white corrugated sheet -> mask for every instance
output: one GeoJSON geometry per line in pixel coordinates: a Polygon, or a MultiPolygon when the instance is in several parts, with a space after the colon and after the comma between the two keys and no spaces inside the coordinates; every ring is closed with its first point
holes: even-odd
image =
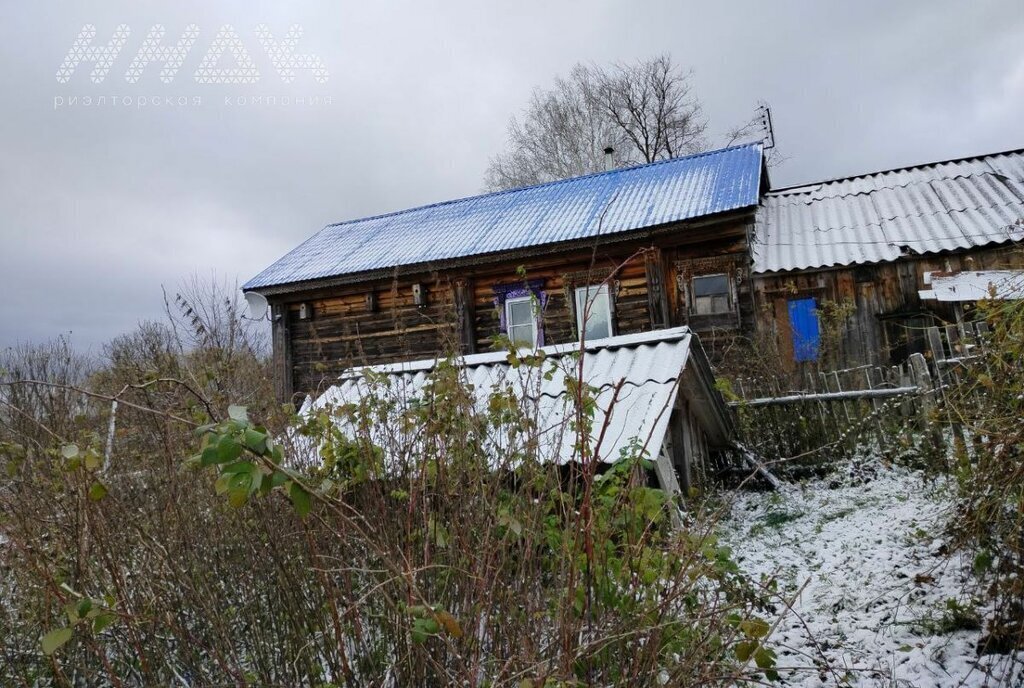
{"type": "Polygon", "coordinates": [[[949,302],[967,302],[993,298],[1002,300],[1017,299],[1024,299],[1024,271],[1014,270],[993,270],[989,271],[966,271],[948,274],[940,273],[926,273],[924,281],[932,287],[928,290],[919,291],[920,298],[949,302]]]}
{"type": "MultiPolygon", "coordinates": [[[[667,430],[671,411],[680,388],[680,379],[690,358],[692,333],[685,327],[640,334],[620,336],[587,343],[583,363],[583,381],[598,390],[590,449],[604,462],[613,462],[636,440],[654,457],[658,454],[667,430]]],[[[567,391],[566,376],[578,377],[577,344],[544,347],[547,358],[541,367],[511,366],[505,352],[470,355],[457,362],[466,379],[472,386],[477,411],[486,412],[488,402],[494,391],[509,390],[538,425],[532,439],[540,448],[538,455],[542,461],[565,463],[579,458],[570,422],[575,416],[575,404],[567,391]]],[[[343,376],[338,384],[304,407],[303,414],[360,402],[372,396],[396,402],[389,413],[395,417],[376,423],[370,430],[371,440],[388,452],[390,435],[403,425],[396,419],[404,410],[424,399],[425,385],[438,361],[427,360],[357,369],[343,376]]],[[[344,420],[340,423],[345,432],[353,432],[344,420]]],[[[489,439],[500,443],[500,436],[489,439]]]]}
{"type": "Polygon", "coordinates": [[[1024,150],[944,162],[773,191],[765,195],[759,208],[752,246],[754,271],[759,273],[889,261],[903,257],[1024,240],[1024,150]]]}

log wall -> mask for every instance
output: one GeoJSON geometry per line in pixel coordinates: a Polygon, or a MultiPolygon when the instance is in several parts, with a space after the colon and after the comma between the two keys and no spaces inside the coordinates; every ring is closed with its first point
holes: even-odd
{"type": "MultiPolygon", "coordinates": [[[[274,325],[275,373],[282,399],[293,400],[329,385],[345,368],[427,358],[457,353],[474,353],[492,350],[501,328],[496,288],[539,282],[547,300],[541,316],[544,344],[564,343],[577,340],[574,289],[609,278],[614,334],[628,334],[684,324],[710,329],[711,323],[692,323],[678,288],[681,263],[706,256],[734,256],[737,264],[742,263],[749,216],[733,217],[727,220],[660,230],[632,240],[555,250],[538,249],[532,254],[414,273],[398,271],[386,277],[328,288],[315,288],[269,297],[275,315],[280,314],[274,325]],[[413,288],[418,283],[427,292],[424,306],[414,303],[413,288]],[[310,317],[300,317],[303,303],[310,317]]],[[[742,323],[738,319],[728,324],[731,331],[738,331],[742,323]]]]}

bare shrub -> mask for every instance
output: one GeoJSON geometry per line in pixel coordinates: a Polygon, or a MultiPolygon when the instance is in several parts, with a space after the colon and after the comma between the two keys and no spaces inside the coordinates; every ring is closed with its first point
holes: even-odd
{"type": "MultiPolygon", "coordinates": [[[[6,604],[0,612],[0,670],[5,683],[32,685],[247,685],[731,685],[742,677],[773,676],[774,653],[762,643],[770,629],[760,597],[711,534],[714,519],[696,512],[682,531],[669,527],[675,505],[649,483],[645,459],[636,448],[607,468],[581,448],[580,461],[561,468],[543,460],[535,411],[506,390],[495,390],[485,410],[476,407],[457,367],[440,365],[415,404],[382,388],[355,404],[318,410],[286,429],[260,426],[238,405],[222,418],[206,394],[223,386],[191,384],[222,369],[223,355],[176,355],[167,328],[146,326],[108,348],[109,366],[95,375],[85,405],[98,408],[67,436],[3,425],[2,448],[9,469],[0,498],[6,604]],[[106,408],[113,396],[131,405],[119,416],[115,459],[109,466],[103,461],[106,408]]],[[[592,389],[575,389],[577,414],[564,431],[584,442],[591,432],[592,389]]],[[[526,358],[516,365],[543,366],[542,358],[526,358]]]]}
{"type": "Polygon", "coordinates": [[[977,593],[990,604],[992,612],[980,650],[984,652],[1003,652],[1024,648],[1024,423],[1024,365],[1024,301],[988,301],[982,303],[979,314],[989,326],[990,334],[962,360],[962,367],[947,376],[946,406],[941,418],[948,423],[957,438],[953,471],[957,488],[957,511],[950,524],[955,545],[974,552],[974,569],[979,578],[977,593]]]}

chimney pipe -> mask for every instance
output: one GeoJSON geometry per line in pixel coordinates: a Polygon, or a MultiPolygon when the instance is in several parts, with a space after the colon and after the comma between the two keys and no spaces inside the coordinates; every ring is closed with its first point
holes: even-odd
{"type": "Polygon", "coordinates": [[[604,155],[605,171],[613,170],[613,161],[614,147],[608,146],[604,148],[604,155]]]}

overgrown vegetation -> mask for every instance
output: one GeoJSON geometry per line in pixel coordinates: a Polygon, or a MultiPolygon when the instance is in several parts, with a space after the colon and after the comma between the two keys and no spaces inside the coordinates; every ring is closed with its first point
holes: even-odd
{"type": "Polygon", "coordinates": [[[990,331],[985,340],[962,352],[963,365],[947,375],[945,418],[955,439],[955,464],[952,470],[957,484],[957,512],[950,525],[956,544],[974,553],[974,569],[979,578],[979,594],[989,601],[991,614],[981,652],[1005,652],[1013,648],[1024,649],[1024,422],[1024,301],[986,301],[981,304],[979,315],[988,323],[990,331]]]}
{"type": "MultiPolygon", "coordinates": [[[[586,450],[592,422],[592,389],[573,389],[577,412],[568,430],[578,439],[580,461],[561,468],[545,461],[534,414],[507,390],[495,390],[485,410],[476,407],[456,367],[439,366],[422,398],[408,406],[379,379],[359,404],[324,408],[302,418],[273,405],[260,338],[243,320],[235,300],[201,289],[180,296],[172,325],[151,324],[113,342],[99,361],[82,360],[65,342],[10,351],[5,355],[0,415],[0,450],[6,470],[0,490],[0,682],[12,685],[534,685],[728,685],[744,678],[773,678],[774,653],[765,645],[771,612],[713,536],[713,518],[694,510],[682,530],[668,527],[678,507],[648,484],[646,458],[635,448],[607,471],[586,450]]],[[[544,357],[515,357],[514,364],[544,370],[544,357]]]]}

